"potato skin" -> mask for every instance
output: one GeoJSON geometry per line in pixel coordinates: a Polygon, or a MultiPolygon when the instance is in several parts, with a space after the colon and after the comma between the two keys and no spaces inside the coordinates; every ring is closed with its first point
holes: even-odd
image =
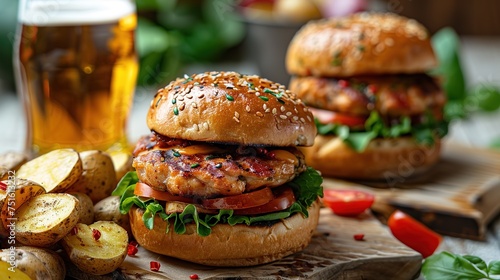
{"type": "Polygon", "coordinates": [[[8,186],[9,186],[7,190],[11,193],[4,192],[4,193],[0,194],[0,199],[5,194],[5,196],[0,204],[0,208],[1,210],[0,215],[2,222],[4,228],[7,229],[9,224],[11,223],[10,218],[12,218],[12,214],[25,203],[31,199],[31,198],[46,192],[44,187],[34,182],[25,179],[17,178],[15,186],[10,186],[8,180],[3,182],[8,186]]]}
{"type": "Polygon", "coordinates": [[[116,186],[116,174],[112,159],[107,153],[97,150],[86,151],[80,152],[80,157],[82,161],[83,171],[80,177],[66,192],[80,192],[89,196],[94,204],[110,195],[116,186]]]}
{"type": "Polygon", "coordinates": [[[110,153],[114,166],[116,174],[117,182],[121,180],[121,179],[127,172],[135,170],[134,169],[132,165],[133,161],[133,158],[131,154],[132,153],[125,152],[119,151],[121,152],[116,152],[110,153]]]}
{"type": "MultiPolygon", "coordinates": [[[[19,247],[16,247],[15,252],[16,264],[18,269],[28,275],[32,279],[43,280],[48,279],[61,280],[65,279],[66,273],[66,267],[61,257],[53,251],[29,246],[23,246],[19,247]]],[[[3,249],[0,253],[0,260],[7,262],[9,261],[11,250],[9,249],[3,249]]]]}
{"type": "Polygon", "coordinates": [[[121,227],[114,222],[106,221],[99,221],[90,225],[86,225],[80,223],[76,225],[76,229],[73,233],[69,234],[62,239],[61,243],[71,262],[84,272],[95,275],[103,275],[111,272],[117,269],[123,262],[127,254],[128,238],[127,232],[121,227]],[[97,240],[93,234],[94,230],[98,230],[100,234],[97,240]]]}
{"type": "Polygon", "coordinates": [[[120,196],[110,196],[100,201],[94,205],[94,221],[112,221],[116,223],[125,229],[126,229],[131,237],[131,231],[130,227],[129,214],[122,214],[119,209],[120,200],[120,196]]]}
{"type": "Polygon", "coordinates": [[[5,152],[7,153],[0,154],[0,180],[7,180],[9,176],[9,171],[14,171],[18,170],[20,166],[26,162],[28,158],[25,154],[16,152],[5,152]]]}
{"type": "Polygon", "coordinates": [[[78,221],[80,217],[80,208],[78,199],[69,194],[57,193],[58,194],[50,193],[33,197],[19,208],[15,215],[16,221],[16,239],[22,244],[40,247],[48,247],[56,243],[71,231],[78,221]]]}
{"type": "Polygon", "coordinates": [[[79,193],[75,192],[73,193],[69,193],[78,199],[79,203],[80,211],[79,209],[80,214],[80,218],[77,223],[83,223],[88,225],[93,223],[94,221],[94,205],[92,201],[89,196],[83,193],[79,193]]]}

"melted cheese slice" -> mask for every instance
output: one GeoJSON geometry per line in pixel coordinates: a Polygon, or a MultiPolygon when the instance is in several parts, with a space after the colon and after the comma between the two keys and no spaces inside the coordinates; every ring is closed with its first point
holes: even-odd
{"type": "Polygon", "coordinates": [[[173,149],[180,153],[181,154],[185,155],[204,154],[223,153],[228,151],[226,151],[216,146],[210,145],[191,145],[193,146],[181,147],[174,147],[173,149]]]}
{"type": "Polygon", "coordinates": [[[272,153],[274,153],[276,159],[285,161],[291,163],[292,163],[297,166],[299,163],[299,162],[296,156],[289,152],[285,150],[273,150],[272,153]]]}

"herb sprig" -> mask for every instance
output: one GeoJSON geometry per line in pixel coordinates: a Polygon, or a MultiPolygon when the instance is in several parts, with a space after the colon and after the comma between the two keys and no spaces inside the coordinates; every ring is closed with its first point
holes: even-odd
{"type": "Polygon", "coordinates": [[[425,259],[422,268],[422,273],[425,279],[431,280],[432,279],[448,280],[463,279],[475,280],[484,279],[500,279],[500,260],[491,261],[488,265],[483,259],[476,256],[468,255],[459,255],[445,251],[438,254],[435,254],[425,259]]]}

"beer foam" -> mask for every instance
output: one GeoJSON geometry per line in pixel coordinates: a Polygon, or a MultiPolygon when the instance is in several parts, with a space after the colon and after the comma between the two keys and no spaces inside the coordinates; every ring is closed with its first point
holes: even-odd
{"type": "Polygon", "coordinates": [[[19,22],[27,25],[48,26],[69,25],[92,24],[98,24],[115,22],[122,18],[135,12],[135,3],[131,0],[21,0],[19,7],[19,22]]]}

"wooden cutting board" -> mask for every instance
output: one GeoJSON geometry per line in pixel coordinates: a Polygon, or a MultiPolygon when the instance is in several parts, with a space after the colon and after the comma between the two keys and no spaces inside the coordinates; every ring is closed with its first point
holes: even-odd
{"type": "Polygon", "coordinates": [[[314,279],[322,280],[327,279],[414,279],[418,277],[422,261],[421,255],[400,243],[376,218],[368,212],[356,218],[346,218],[333,215],[329,209],[323,208],[321,213],[318,227],[310,245],[301,252],[292,255],[283,259],[269,264],[251,267],[235,268],[216,268],[199,265],[159,255],[145,250],[141,247],[135,257],[127,257],[121,267],[112,274],[98,277],[82,274],[75,266],[68,266],[68,275],[75,279],[189,279],[190,275],[197,274],[200,279],[314,279]],[[161,265],[159,273],[150,271],[149,264],[151,260],[159,261],[161,265]],[[354,240],[353,235],[359,233],[365,234],[364,242],[354,240]]]}
{"type": "Polygon", "coordinates": [[[467,147],[447,143],[444,148],[441,160],[427,173],[417,177],[401,177],[391,181],[381,182],[350,182],[334,179],[325,179],[324,187],[341,188],[359,188],[372,191],[376,194],[376,202],[372,208],[387,218],[396,208],[404,211],[438,232],[446,235],[479,240],[484,239],[488,223],[500,212],[500,152],[491,150],[467,147]]]}

